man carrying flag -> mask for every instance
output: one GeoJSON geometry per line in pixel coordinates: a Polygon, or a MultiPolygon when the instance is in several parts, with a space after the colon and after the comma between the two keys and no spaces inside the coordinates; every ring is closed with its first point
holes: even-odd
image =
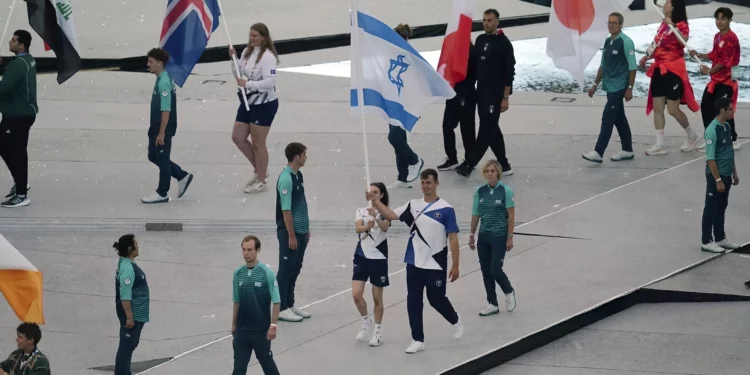
{"type": "Polygon", "coordinates": [[[73,20],[73,11],[69,0],[55,0],[54,5],[52,0],[26,0],[29,22],[32,28],[43,40],[48,47],[53,50],[57,58],[57,82],[61,84],[73,76],[81,67],[81,62],[73,20]]]}
{"type": "Polygon", "coordinates": [[[437,167],[442,171],[455,169],[459,164],[457,155],[455,134],[454,130],[460,122],[460,127],[464,150],[465,159],[468,159],[474,147],[475,141],[476,83],[475,62],[471,60],[472,45],[471,41],[473,0],[454,0],[451,19],[449,21],[438,64],[438,71],[454,89],[456,96],[452,99],[446,101],[443,122],[443,134],[446,157],[445,162],[437,167]]]}
{"type": "Polygon", "coordinates": [[[504,138],[499,123],[501,113],[508,110],[510,97],[515,74],[515,58],[512,44],[503,31],[498,29],[499,17],[498,11],[494,9],[487,9],[483,15],[484,34],[478,36],[475,43],[477,85],[478,111],[480,122],[476,145],[465,162],[460,165],[456,171],[461,177],[468,178],[473,170],[483,157],[489,147],[491,148],[502,167],[502,175],[511,175],[513,172],[506,155],[504,138]]]}

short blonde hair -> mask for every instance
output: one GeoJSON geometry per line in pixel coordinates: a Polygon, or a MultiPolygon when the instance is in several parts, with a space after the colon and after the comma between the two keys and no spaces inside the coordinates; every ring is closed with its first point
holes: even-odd
{"type": "Polygon", "coordinates": [[[500,164],[497,160],[493,159],[491,159],[484,163],[484,164],[481,169],[483,175],[485,174],[489,167],[494,166],[498,173],[498,179],[502,179],[502,168],[500,164]]]}

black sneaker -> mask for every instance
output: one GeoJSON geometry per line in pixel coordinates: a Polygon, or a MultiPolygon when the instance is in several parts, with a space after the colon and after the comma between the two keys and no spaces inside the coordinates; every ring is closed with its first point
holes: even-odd
{"type": "Polygon", "coordinates": [[[30,200],[27,195],[22,197],[16,194],[15,194],[6,201],[2,203],[2,207],[9,208],[19,207],[26,206],[30,204],[30,200]]]}
{"type": "Polygon", "coordinates": [[[462,163],[456,170],[456,173],[460,176],[464,178],[469,178],[474,168],[466,163],[462,163]]]}
{"type": "MultiPolygon", "coordinates": [[[[11,189],[9,193],[4,197],[7,199],[8,199],[16,195],[16,185],[14,185],[11,189]]],[[[30,190],[30,185],[27,184],[27,191],[30,190]]]]}
{"type": "Polygon", "coordinates": [[[506,165],[503,165],[502,168],[502,172],[503,176],[508,176],[513,174],[514,173],[510,165],[510,164],[506,165]]]}
{"type": "Polygon", "coordinates": [[[448,158],[446,158],[444,163],[438,166],[437,169],[441,171],[444,171],[456,169],[459,165],[458,161],[456,160],[452,160],[448,158]]]}

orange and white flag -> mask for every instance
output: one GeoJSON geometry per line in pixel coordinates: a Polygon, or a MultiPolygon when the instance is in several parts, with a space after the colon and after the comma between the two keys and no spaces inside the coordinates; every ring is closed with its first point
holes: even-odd
{"type": "Polygon", "coordinates": [[[582,89],[584,85],[584,71],[596,53],[600,50],[609,34],[607,26],[608,17],[613,12],[623,12],[634,0],[552,0],[549,22],[549,32],[546,51],[556,67],[570,72],[576,80],[582,89]]]}
{"type": "Polygon", "coordinates": [[[0,235],[0,290],[20,320],[29,323],[44,324],[42,301],[42,288],[43,280],[42,273],[35,267],[12,245],[8,242],[4,236],[0,235]]]}

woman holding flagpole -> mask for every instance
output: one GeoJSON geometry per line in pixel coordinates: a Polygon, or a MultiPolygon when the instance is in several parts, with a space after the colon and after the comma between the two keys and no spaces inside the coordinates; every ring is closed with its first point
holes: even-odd
{"type": "MultiPolygon", "coordinates": [[[[412,150],[407,141],[407,135],[406,130],[399,126],[390,124],[388,138],[389,142],[394,149],[396,156],[396,164],[398,172],[397,181],[389,186],[391,188],[411,188],[411,183],[419,177],[425,162],[412,150]]],[[[394,29],[403,39],[408,41],[412,34],[412,31],[408,24],[400,24],[394,29]]]]}
{"type": "Polygon", "coordinates": [[[687,104],[690,111],[697,112],[700,108],[695,99],[688,75],[684,55],[685,44],[689,37],[689,27],[687,17],[685,0],[667,0],[663,8],[665,16],[647,53],[639,62],[643,68],[648,60],[654,59],[654,63],[650,67],[646,73],[651,79],[646,112],[647,116],[654,109],[654,123],[657,141],[650,149],[646,151],[646,155],[664,155],[668,152],[664,142],[665,117],[664,112],[665,106],[670,114],[682,126],[686,133],[687,137],[681,149],[684,153],[690,151],[697,147],[701,138],[693,130],[685,113],[681,111],[680,104],[687,104]]]}
{"type": "MultiPolygon", "coordinates": [[[[255,193],[265,191],[269,159],[266,140],[279,106],[275,85],[278,56],[268,28],[264,23],[257,23],[251,26],[248,45],[239,60],[240,77],[236,77],[236,72],[233,61],[232,71],[240,88],[245,91],[249,111],[245,106],[242,96],[242,91],[237,91],[240,102],[235,121],[232,136],[232,140],[253,166],[254,170],[253,176],[245,185],[244,193],[255,193]]],[[[230,46],[229,51],[230,57],[236,56],[235,50],[230,46]]]]}

